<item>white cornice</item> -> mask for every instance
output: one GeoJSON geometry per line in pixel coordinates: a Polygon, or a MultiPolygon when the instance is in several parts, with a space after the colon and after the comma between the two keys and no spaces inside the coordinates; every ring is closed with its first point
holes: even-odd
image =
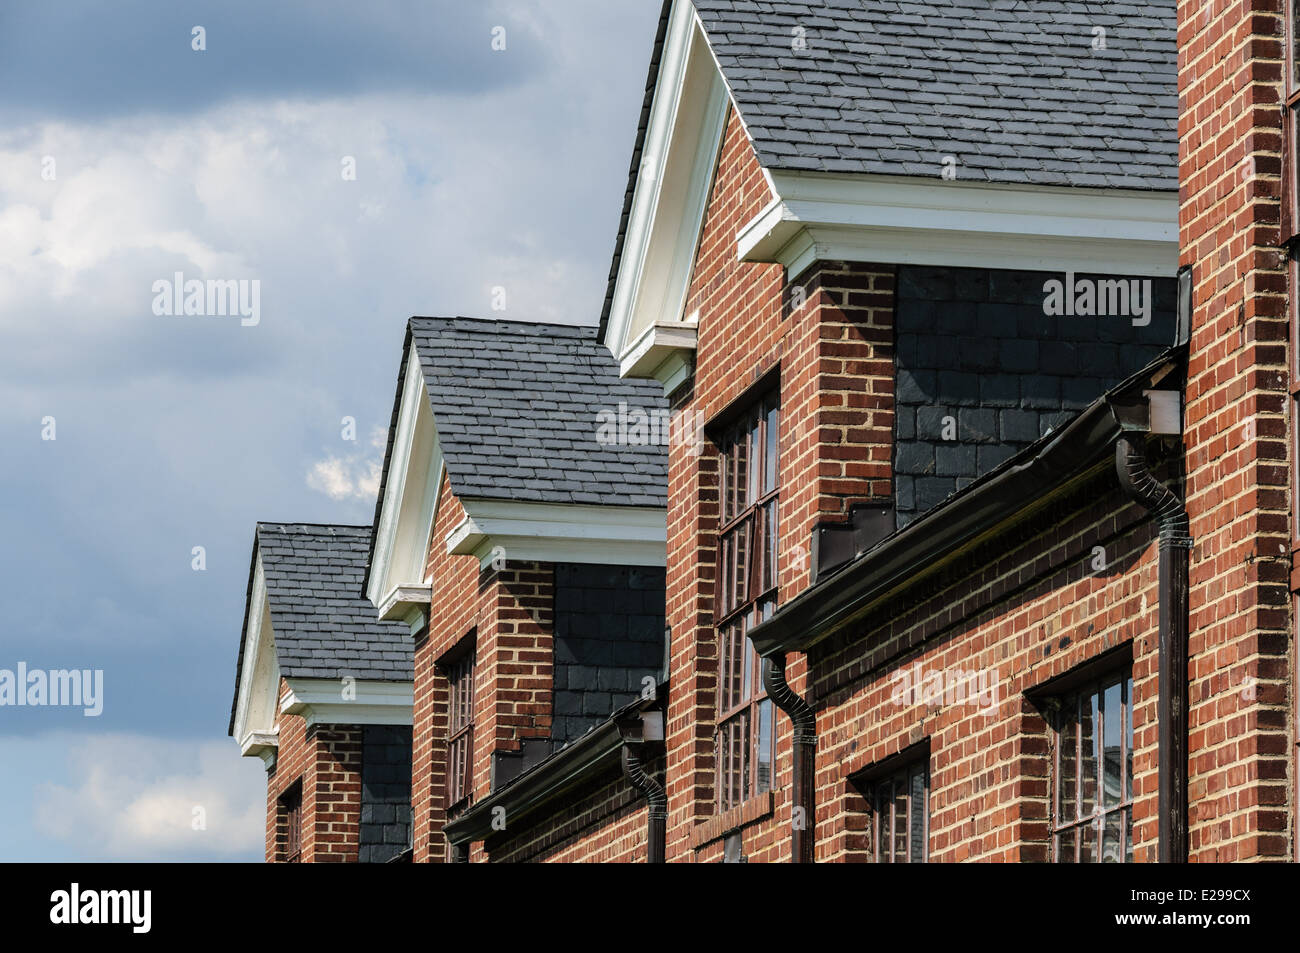
{"type": "Polygon", "coordinates": [[[792,278],[818,259],[1056,271],[1080,271],[1172,277],[1177,271],[1177,195],[1173,193],[998,185],[890,176],[843,176],[775,171],[771,178],[778,196],[737,234],[737,256],[743,261],[781,262],[792,278]]]}
{"type": "Polygon", "coordinates": [[[395,588],[418,587],[426,582],[426,560],[444,471],[444,465],[418,353],[412,344],[405,374],[387,479],[381,504],[373,558],[366,595],[378,609],[395,588]]]}
{"type": "Polygon", "coordinates": [[[431,606],[432,588],[430,584],[425,586],[397,586],[383,599],[378,607],[379,618],[384,621],[402,621],[408,624],[413,634],[419,631],[427,621],[431,606]]]}
{"type": "Polygon", "coordinates": [[[265,739],[275,737],[275,701],[280,679],[263,569],[259,555],[254,565],[247,624],[243,637],[244,648],[232,735],[239,742],[243,756],[261,755],[267,746],[265,739]]]}
{"type": "MultiPolygon", "coordinates": [[[[725,125],[730,95],[691,2],[676,0],[671,13],[625,233],[605,337],[606,344],[625,369],[624,376],[652,377],[663,360],[650,369],[630,353],[650,328],[681,323],[698,242],[725,125]]],[[[680,349],[686,353],[693,351],[693,345],[680,349]]]]}
{"type": "Polygon", "coordinates": [[[288,678],[288,690],[280,702],[281,713],[303,716],[307,727],[318,724],[412,725],[413,683],[359,680],[346,685],[340,679],[288,678]]]}
{"type": "Polygon", "coordinates": [[[666,512],[663,508],[529,503],[487,500],[461,500],[467,516],[445,539],[448,553],[475,555],[485,567],[498,558],[514,561],[573,562],[604,564],[666,566],[666,512]]]}

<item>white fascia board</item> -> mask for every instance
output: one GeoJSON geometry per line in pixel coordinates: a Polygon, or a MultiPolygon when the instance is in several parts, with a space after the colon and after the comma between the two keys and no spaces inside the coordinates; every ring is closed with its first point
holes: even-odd
{"type": "Polygon", "coordinates": [[[409,354],[387,482],[381,504],[372,565],[366,596],[378,609],[394,588],[421,585],[427,581],[419,543],[423,542],[422,553],[427,554],[445,466],[433,422],[422,368],[414,345],[409,354]],[[427,453],[417,453],[417,443],[420,433],[432,429],[432,444],[427,453]],[[408,496],[419,493],[418,503],[408,496]],[[419,522],[414,527],[408,521],[419,522]]]}
{"type": "Polygon", "coordinates": [[[244,634],[244,652],[232,734],[241,746],[241,755],[257,755],[265,746],[264,742],[248,740],[275,736],[275,700],[280,678],[263,569],[260,556],[255,564],[247,630],[244,634]]]}
{"type": "Polygon", "coordinates": [[[996,185],[885,176],[839,176],[776,172],[771,175],[778,196],[737,234],[737,256],[744,261],[780,262],[793,277],[817,259],[1055,271],[1091,271],[1170,277],[1177,272],[1177,194],[1169,192],[996,185]]]}
{"type": "Polygon", "coordinates": [[[281,713],[303,716],[307,727],[317,724],[411,725],[413,721],[413,683],[359,680],[348,686],[347,694],[353,697],[345,697],[345,686],[340,679],[287,678],[288,690],[281,700],[281,713]]]}
{"type": "Polygon", "coordinates": [[[680,324],[731,97],[691,2],[677,0],[671,14],[625,235],[606,332],[606,342],[613,356],[630,369],[624,376],[657,376],[627,358],[648,327],[680,324]]]}
{"type": "Polygon", "coordinates": [[[611,565],[666,566],[666,511],[662,508],[528,503],[488,500],[461,500],[467,518],[448,534],[445,541],[449,554],[474,554],[485,567],[498,558],[512,561],[577,562],[611,565]]]}

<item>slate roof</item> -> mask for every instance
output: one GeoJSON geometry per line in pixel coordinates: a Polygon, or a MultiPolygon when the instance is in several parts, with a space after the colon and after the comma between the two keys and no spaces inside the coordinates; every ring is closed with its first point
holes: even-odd
{"type": "MultiPolygon", "coordinates": [[[[944,156],[957,157],[957,182],[1177,190],[1177,113],[1175,0],[821,0],[693,0],[762,165],[779,170],[934,177],[940,173],[944,156]],[[794,50],[795,28],[802,28],[806,49],[794,50]],[[1104,49],[1094,30],[1104,29],[1104,49]]],[[[653,50],[600,324],[601,338],[607,326],[660,66],[671,0],[665,1],[653,50]]]]}
{"type": "MultiPolygon", "coordinates": [[[[619,405],[667,414],[661,385],[654,381],[621,379],[612,354],[596,340],[595,328],[511,321],[415,317],[409,321],[407,350],[414,345],[423,371],[439,440],[454,492],[462,499],[492,499],[550,503],[666,507],[667,451],[666,445],[603,445],[598,439],[599,413],[606,409],[617,413],[619,405]]],[[[383,477],[387,482],[388,454],[383,477]]]]}
{"type": "Polygon", "coordinates": [[[361,581],[366,569],[371,536],[370,526],[257,523],[253,553],[231,718],[232,732],[242,670],[255,567],[260,558],[264,574],[278,663],[283,677],[338,678],[345,676],[374,681],[411,681],[413,677],[413,652],[409,628],[406,624],[378,621],[375,608],[363,595],[361,581]]]}
{"type": "Polygon", "coordinates": [[[775,169],[935,176],[945,154],[959,158],[958,179],[1006,183],[1176,190],[1177,184],[1176,4],[1171,0],[826,0],[817,3],[779,0],[695,0],[695,5],[762,162],[775,169]],[[806,50],[792,50],[794,28],[803,28],[806,50]],[[1104,28],[1105,48],[1094,49],[1096,27],[1104,28]]]}

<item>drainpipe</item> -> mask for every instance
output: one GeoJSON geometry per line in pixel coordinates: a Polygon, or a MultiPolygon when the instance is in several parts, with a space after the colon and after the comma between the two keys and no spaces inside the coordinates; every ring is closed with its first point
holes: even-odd
{"type": "Polygon", "coordinates": [[[1188,752],[1187,719],[1187,678],[1189,619],[1188,596],[1189,553],[1192,544],[1187,513],[1181,499],[1150,473],[1144,451],[1145,433],[1119,437],[1116,444],[1116,469],[1123,492],[1150,512],[1159,527],[1158,606],[1159,642],[1157,718],[1158,722],[1158,861],[1162,863],[1185,863],[1188,855],[1187,840],[1188,815],[1187,794],[1188,752]]]}
{"type": "Polygon", "coordinates": [[[644,770],[648,742],[663,742],[663,713],[659,711],[638,712],[616,723],[623,742],[621,758],[623,773],[631,785],[646,798],[648,806],[647,843],[647,863],[656,864],[665,863],[667,807],[667,797],[664,788],[644,770]]]}
{"type": "Polygon", "coordinates": [[[815,838],[814,827],[814,779],[816,736],[815,712],[812,706],[790,688],[786,680],[786,653],[777,653],[768,658],[764,678],[766,691],[777,706],[790,717],[793,723],[792,857],[793,863],[813,863],[815,838]]]}

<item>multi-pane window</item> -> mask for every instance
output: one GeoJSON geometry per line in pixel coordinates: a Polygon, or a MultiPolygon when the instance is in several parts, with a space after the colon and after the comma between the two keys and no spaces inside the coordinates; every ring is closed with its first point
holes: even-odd
{"type": "Polygon", "coordinates": [[[1062,699],[1056,715],[1053,761],[1054,790],[1052,819],[1053,855],[1056,863],[1131,862],[1133,858],[1132,841],[1133,758],[1132,676],[1126,672],[1112,675],[1062,699]]]}
{"type": "Polygon", "coordinates": [[[720,645],[719,666],[718,727],[715,737],[719,810],[726,810],[772,788],[774,708],[764,689],[765,662],[759,659],[746,635],[752,627],[773,614],[777,596],[777,569],[779,462],[778,453],[779,411],[776,392],[757,400],[719,440],[720,458],[721,525],[718,551],[719,569],[716,612],[720,645]]]}
{"type": "Polygon", "coordinates": [[[280,814],[285,828],[284,861],[288,863],[301,863],[302,837],[302,816],[301,812],[302,798],[301,782],[296,782],[282,797],[280,803],[280,814]]]}
{"type": "Polygon", "coordinates": [[[925,863],[928,850],[928,764],[924,761],[913,761],[896,771],[871,783],[868,795],[871,813],[872,840],[874,860],[878,863],[925,863]]]}
{"type": "Polygon", "coordinates": [[[449,705],[447,759],[447,775],[448,809],[454,808],[470,797],[472,790],[470,779],[473,754],[473,696],[475,655],[472,650],[445,668],[449,685],[449,705]]]}

